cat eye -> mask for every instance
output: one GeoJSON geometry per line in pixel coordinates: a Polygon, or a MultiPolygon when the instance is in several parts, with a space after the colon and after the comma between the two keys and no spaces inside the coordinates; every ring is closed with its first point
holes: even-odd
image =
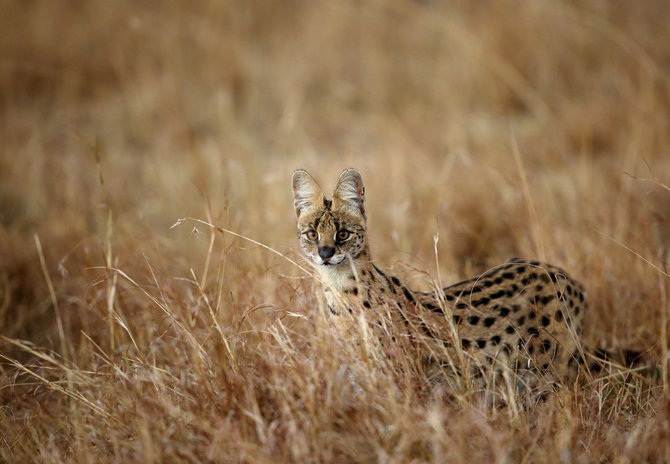
{"type": "Polygon", "coordinates": [[[308,240],[312,241],[316,241],[318,237],[318,235],[316,231],[312,229],[310,230],[309,230],[304,234],[308,240]]]}
{"type": "Polygon", "coordinates": [[[345,230],[339,230],[336,235],[336,239],[339,241],[344,241],[350,238],[351,235],[349,231],[345,230]]]}

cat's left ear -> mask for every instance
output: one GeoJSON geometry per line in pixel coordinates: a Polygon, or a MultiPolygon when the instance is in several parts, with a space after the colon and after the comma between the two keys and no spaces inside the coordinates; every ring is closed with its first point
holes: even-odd
{"type": "Polygon", "coordinates": [[[365,196],[364,191],[365,191],[361,175],[357,170],[349,168],[342,172],[337,182],[334,193],[333,198],[336,207],[338,206],[343,207],[347,210],[355,214],[359,214],[365,219],[366,216],[364,206],[365,196]]]}
{"type": "Polygon", "coordinates": [[[294,198],[294,206],[297,218],[305,210],[314,206],[318,198],[322,197],[321,191],[319,186],[313,178],[303,169],[299,169],[293,173],[292,183],[294,198]]]}

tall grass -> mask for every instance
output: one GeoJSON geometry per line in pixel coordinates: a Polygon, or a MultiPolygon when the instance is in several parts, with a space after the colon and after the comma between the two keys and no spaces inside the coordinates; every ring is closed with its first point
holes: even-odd
{"type": "Polygon", "coordinates": [[[346,2],[265,0],[246,2],[5,2],[0,9],[0,461],[15,462],[670,462],[668,343],[670,211],[670,7],[662,1],[584,3],[567,1],[346,2]],[[298,167],[310,170],[327,189],[342,169],[356,166],[364,175],[372,252],[378,262],[420,288],[437,278],[446,286],[515,256],[538,257],[562,266],[587,286],[590,303],[584,337],[590,345],[647,349],[657,376],[628,374],[625,382],[605,375],[555,390],[533,408],[498,407],[480,399],[472,387],[429,382],[412,356],[383,356],[360,320],[348,334],[332,326],[296,244],[289,178],[298,167]]]}

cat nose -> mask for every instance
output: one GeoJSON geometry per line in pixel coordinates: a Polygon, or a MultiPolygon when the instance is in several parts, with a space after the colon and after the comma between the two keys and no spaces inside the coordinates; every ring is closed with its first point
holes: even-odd
{"type": "Polygon", "coordinates": [[[323,246],[318,249],[318,254],[321,259],[325,261],[331,258],[335,253],[335,248],[328,246],[323,246]]]}

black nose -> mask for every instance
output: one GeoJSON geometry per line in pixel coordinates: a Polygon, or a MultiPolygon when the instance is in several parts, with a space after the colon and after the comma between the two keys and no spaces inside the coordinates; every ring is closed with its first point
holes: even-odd
{"type": "Polygon", "coordinates": [[[331,258],[335,253],[335,248],[328,246],[323,246],[318,249],[318,253],[320,257],[324,260],[331,258]]]}

